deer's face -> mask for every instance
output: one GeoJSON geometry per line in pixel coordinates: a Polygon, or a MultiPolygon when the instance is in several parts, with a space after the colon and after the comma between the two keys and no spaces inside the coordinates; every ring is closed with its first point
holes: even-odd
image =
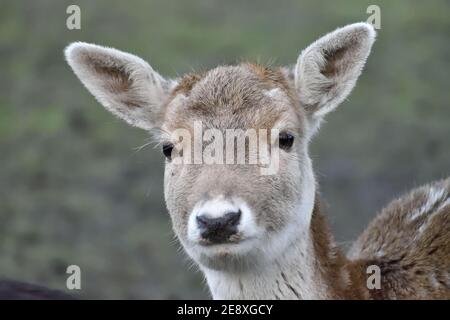
{"type": "Polygon", "coordinates": [[[321,38],[302,52],[293,68],[271,69],[249,64],[216,68],[206,73],[186,76],[176,80],[165,80],[144,61],[136,56],[113,49],[82,43],[74,43],[66,49],[66,59],[88,90],[109,110],[132,125],[148,130],[156,129],[166,158],[165,177],[165,199],[173,224],[173,228],[187,252],[203,267],[221,270],[240,270],[269,262],[280,254],[299,237],[307,234],[314,201],[315,183],[307,148],[309,140],[316,130],[324,114],[334,109],[351,91],[369,53],[375,34],[370,24],[358,23],[337,30],[321,38]],[[263,156],[264,151],[269,153],[269,158],[263,156]]]}
{"type": "Polygon", "coordinates": [[[175,232],[190,255],[204,266],[215,268],[240,267],[270,258],[280,249],[280,234],[284,234],[287,226],[301,223],[295,209],[302,205],[304,199],[309,201],[314,192],[314,184],[306,150],[309,128],[304,110],[300,106],[294,90],[281,72],[248,64],[236,66],[219,67],[199,76],[190,76],[180,81],[167,105],[163,123],[162,145],[167,154],[165,174],[165,194],[167,206],[171,215],[175,232]],[[273,172],[263,173],[263,163],[250,163],[251,152],[259,155],[258,145],[252,143],[263,140],[266,135],[268,141],[276,140],[269,152],[278,154],[272,158],[273,172]],[[213,151],[224,155],[210,164],[205,157],[209,155],[211,145],[221,149],[213,151]],[[196,142],[204,160],[194,164],[194,146],[196,142]],[[181,130],[188,143],[179,143],[178,135],[171,134],[181,130]],[[245,151],[245,163],[239,163],[237,153],[245,151]],[[226,161],[226,154],[234,154],[233,161],[226,161]],[[207,138],[208,132],[216,133],[214,138],[207,138]],[[308,180],[308,190],[304,189],[304,180],[308,180]],[[256,132],[254,140],[249,136],[256,132]],[[172,152],[167,152],[167,148],[173,148],[172,152]]]}

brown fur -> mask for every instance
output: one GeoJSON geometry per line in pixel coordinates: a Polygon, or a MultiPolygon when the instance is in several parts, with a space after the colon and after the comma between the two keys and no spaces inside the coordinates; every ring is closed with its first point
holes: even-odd
{"type": "Polygon", "coordinates": [[[382,275],[382,290],[375,295],[380,298],[399,299],[450,299],[450,178],[417,189],[389,204],[369,226],[356,242],[350,252],[350,257],[358,257],[359,263],[368,263],[380,266],[382,275]],[[428,203],[424,211],[413,220],[414,213],[428,203]],[[433,200],[432,190],[442,195],[433,200]]]}
{"type": "MultiPolygon", "coordinates": [[[[231,129],[232,128],[263,128],[270,129],[283,113],[286,118],[304,118],[301,108],[290,108],[284,105],[274,103],[262,94],[261,90],[268,90],[277,88],[281,89],[286,98],[291,103],[297,106],[298,102],[292,92],[292,88],[285,79],[280,70],[275,70],[255,64],[245,63],[237,66],[228,66],[218,67],[209,71],[198,74],[190,74],[182,78],[174,90],[167,104],[165,122],[168,130],[175,128],[182,128],[195,119],[201,120],[212,127],[231,129]],[[172,105],[171,102],[179,93],[189,97],[188,105],[172,105]]],[[[300,127],[303,120],[299,119],[295,125],[300,127]]]]}
{"type": "Polygon", "coordinates": [[[317,262],[317,269],[320,270],[334,297],[340,299],[450,299],[450,178],[415,190],[404,196],[394,201],[383,210],[370,225],[354,245],[352,256],[357,256],[354,260],[345,257],[335,245],[328,227],[322,214],[319,202],[317,197],[311,224],[311,230],[317,262]],[[441,196],[431,204],[430,208],[415,220],[408,222],[415,210],[425,204],[429,198],[427,194],[431,188],[444,191],[441,196]],[[381,268],[381,289],[368,289],[366,284],[368,276],[367,268],[371,265],[375,265],[381,268]]]}
{"type": "Polygon", "coordinates": [[[182,94],[189,95],[189,93],[197,82],[201,80],[204,75],[203,73],[193,73],[185,75],[184,75],[172,92],[172,97],[176,96],[176,95],[181,93],[182,94]]]}
{"type": "Polygon", "coordinates": [[[317,195],[311,222],[311,230],[312,240],[317,260],[317,269],[321,274],[324,280],[329,286],[331,295],[337,298],[344,298],[345,296],[344,290],[346,289],[347,281],[347,271],[345,268],[346,259],[340,250],[336,246],[328,226],[321,211],[321,206],[317,195]]]}

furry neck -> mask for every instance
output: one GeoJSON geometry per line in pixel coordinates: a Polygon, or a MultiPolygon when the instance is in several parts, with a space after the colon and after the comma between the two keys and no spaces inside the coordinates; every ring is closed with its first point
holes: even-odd
{"type": "Polygon", "coordinates": [[[317,195],[316,197],[309,227],[298,233],[297,237],[280,256],[269,265],[264,266],[242,273],[219,271],[204,269],[205,276],[214,299],[327,299],[360,298],[363,294],[359,288],[362,283],[356,281],[357,277],[351,272],[350,263],[336,246],[323,216],[320,211],[320,205],[317,195]]]}

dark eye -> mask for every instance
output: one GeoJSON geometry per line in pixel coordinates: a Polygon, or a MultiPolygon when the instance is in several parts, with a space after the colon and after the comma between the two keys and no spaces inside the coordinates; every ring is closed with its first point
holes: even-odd
{"type": "Polygon", "coordinates": [[[167,160],[171,160],[172,156],[172,153],[174,146],[172,143],[164,143],[162,147],[162,149],[163,153],[167,160]]]}
{"type": "Polygon", "coordinates": [[[294,136],[286,132],[281,132],[279,135],[279,144],[280,148],[287,151],[288,150],[292,147],[294,140],[294,136]]]}

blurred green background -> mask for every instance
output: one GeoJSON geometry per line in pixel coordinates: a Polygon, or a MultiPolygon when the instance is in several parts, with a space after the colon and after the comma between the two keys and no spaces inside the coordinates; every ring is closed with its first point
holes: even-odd
{"type": "Polygon", "coordinates": [[[300,50],[323,34],[339,26],[367,19],[366,8],[372,3],[381,7],[381,28],[372,54],[356,88],[350,97],[328,120],[313,143],[311,152],[327,209],[327,215],[339,242],[345,247],[360,233],[371,218],[392,198],[417,185],[446,176],[450,173],[450,115],[448,82],[450,62],[450,1],[231,1],[162,1],[18,1],[2,0],[0,4],[0,277],[18,279],[64,289],[67,265],[76,264],[82,268],[82,298],[208,298],[208,292],[201,276],[179,249],[179,245],[174,239],[163,199],[163,158],[160,151],[149,147],[137,152],[137,148],[148,140],[147,132],[129,127],[105,111],[78,81],[64,61],[63,50],[69,42],[80,40],[119,48],[140,55],[164,75],[173,77],[195,69],[203,69],[244,59],[272,62],[277,65],[294,63],[300,50]],[[66,9],[71,3],[81,6],[81,30],[68,30],[66,9]]]}

